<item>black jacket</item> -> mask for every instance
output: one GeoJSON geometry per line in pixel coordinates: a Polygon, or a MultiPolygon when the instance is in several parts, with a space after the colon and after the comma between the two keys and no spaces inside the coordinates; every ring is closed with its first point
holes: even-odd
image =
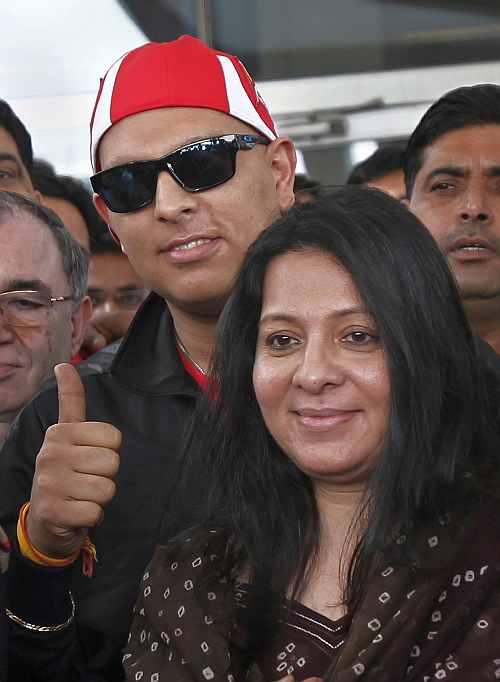
{"type": "MultiPolygon", "coordinates": [[[[85,680],[113,682],[122,679],[120,652],[126,642],[139,579],[160,537],[160,524],[168,536],[175,531],[177,518],[189,518],[196,495],[172,504],[173,494],[181,467],[179,459],[183,432],[195,405],[198,388],[182,367],[176,347],[172,319],[162,299],[153,293],[143,306],[109,368],[83,377],[87,402],[87,420],[110,422],[122,431],[121,464],[116,480],[117,495],[106,510],[104,520],[91,534],[98,553],[95,576],[90,579],[82,576],[80,563],[65,570],[38,568],[14,551],[9,572],[9,608],[27,622],[46,625],[64,622],[72,610],[67,590],[72,590],[77,607],[75,624],[57,633],[31,632],[11,622],[11,654],[10,679],[28,681],[85,680]]],[[[23,411],[13,426],[0,456],[0,518],[15,545],[15,526],[20,506],[29,499],[36,455],[42,444],[45,430],[58,419],[57,390],[53,388],[40,394],[23,411]]]]}

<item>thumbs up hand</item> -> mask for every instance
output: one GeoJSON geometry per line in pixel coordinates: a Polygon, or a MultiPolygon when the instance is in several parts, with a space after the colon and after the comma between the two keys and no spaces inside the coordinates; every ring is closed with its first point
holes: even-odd
{"type": "Polygon", "coordinates": [[[119,468],[119,449],[122,437],[120,431],[110,424],[86,421],[85,391],[79,375],[72,365],[62,364],[55,368],[59,401],[59,421],[47,430],[43,444],[37,457],[36,466],[27,521],[27,530],[30,541],[39,551],[54,558],[64,558],[79,550],[90,528],[100,522],[104,514],[104,508],[114,497],[116,489],[113,479],[119,468]]]}

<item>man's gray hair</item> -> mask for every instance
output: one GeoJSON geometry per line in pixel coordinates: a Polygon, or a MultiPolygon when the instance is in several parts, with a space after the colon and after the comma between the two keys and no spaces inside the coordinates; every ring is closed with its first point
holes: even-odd
{"type": "Polygon", "coordinates": [[[14,192],[0,191],[0,224],[4,222],[6,218],[18,217],[23,213],[31,216],[46,226],[54,237],[61,256],[63,270],[68,282],[75,303],[79,303],[86,294],[87,290],[88,267],[90,254],[78,244],[59,217],[50,209],[23,195],[14,192]]]}

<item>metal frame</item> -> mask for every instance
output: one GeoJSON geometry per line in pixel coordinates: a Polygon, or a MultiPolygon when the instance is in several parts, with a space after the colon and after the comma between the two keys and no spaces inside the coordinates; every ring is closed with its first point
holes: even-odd
{"type": "Polygon", "coordinates": [[[366,139],[387,139],[407,136],[411,132],[427,107],[447,91],[456,87],[483,82],[499,82],[500,61],[358,74],[259,82],[259,90],[270,108],[282,134],[289,134],[301,148],[317,148],[323,146],[334,146],[348,142],[366,139]]]}

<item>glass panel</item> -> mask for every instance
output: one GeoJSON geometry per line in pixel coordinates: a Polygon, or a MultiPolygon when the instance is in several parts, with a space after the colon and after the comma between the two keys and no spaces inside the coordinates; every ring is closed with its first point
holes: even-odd
{"type": "Polygon", "coordinates": [[[371,141],[371,147],[366,149],[367,153],[359,155],[358,143],[344,143],[329,147],[323,147],[315,149],[302,150],[307,170],[308,176],[321,182],[326,185],[341,185],[345,183],[350,172],[355,165],[369,156],[376,148],[385,144],[402,144],[407,140],[403,139],[395,139],[388,142],[375,140],[371,141]]]}
{"type": "Polygon", "coordinates": [[[150,40],[162,42],[172,40],[183,34],[197,35],[197,0],[160,0],[144,2],[144,0],[118,0],[141,28],[150,40]]]}
{"type": "Polygon", "coordinates": [[[219,49],[239,54],[257,80],[294,78],[364,72],[496,60],[500,58],[500,2],[496,0],[334,0],[316,0],[306,3],[301,0],[212,0],[213,42],[219,49]]]}

